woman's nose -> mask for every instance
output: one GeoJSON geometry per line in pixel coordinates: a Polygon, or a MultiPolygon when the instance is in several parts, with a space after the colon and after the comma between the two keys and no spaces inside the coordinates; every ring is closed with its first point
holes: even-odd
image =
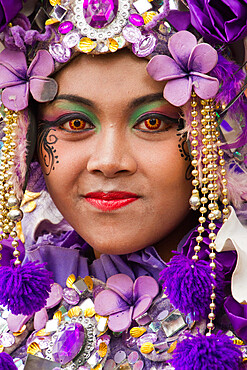
{"type": "Polygon", "coordinates": [[[122,132],[110,127],[110,128],[104,131],[103,128],[101,133],[99,133],[94,147],[88,160],[87,166],[87,170],[91,173],[102,173],[105,177],[112,178],[122,174],[130,175],[136,172],[137,165],[133,152],[132,154],[131,146],[126,136],[122,132]]]}

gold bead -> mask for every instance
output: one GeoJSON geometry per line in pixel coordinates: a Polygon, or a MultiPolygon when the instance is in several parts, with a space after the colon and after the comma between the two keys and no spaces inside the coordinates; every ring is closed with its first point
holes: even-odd
{"type": "Polygon", "coordinates": [[[203,177],[202,179],[202,183],[205,184],[209,183],[208,182],[208,181],[207,177],[203,177]]]}
{"type": "Polygon", "coordinates": [[[209,232],[209,237],[212,241],[213,240],[216,238],[216,234],[212,232],[210,234],[209,232]]]}
{"type": "Polygon", "coordinates": [[[219,155],[222,156],[224,155],[224,151],[221,149],[219,149],[218,152],[219,155]]]}
{"type": "Polygon", "coordinates": [[[229,201],[228,203],[228,198],[227,200],[226,198],[222,200],[223,205],[228,205],[229,201]]]}
{"type": "Polygon", "coordinates": [[[210,250],[211,249],[215,249],[216,245],[214,242],[211,242],[209,245],[210,250]]]}
{"type": "Polygon", "coordinates": [[[206,138],[203,138],[202,140],[202,144],[205,145],[207,145],[208,142],[206,138]]]}
{"type": "Polygon", "coordinates": [[[193,127],[197,127],[198,126],[198,122],[195,120],[194,119],[191,123],[192,128],[193,127]]]}
{"type": "Polygon", "coordinates": [[[196,261],[200,258],[196,255],[193,255],[192,258],[193,261],[196,261]]]}
{"type": "Polygon", "coordinates": [[[192,117],[196,117],[198,114],[199,113],[195,110],[194,109],[191,113],[192,117]]]}
{"type": "Polygon", "coordinates": [[[19,257],[20,255],[20,251],[16,250],[13,252],[13,256],[15,257],[19,257]]]}
{"type": "Polygon", "coordinates": [[[216,307],[215,303],[211,302],[213,303],[210,303],[210,306],[209,306],[211,310],[215,309],[216,307]]]}
{"type": "Polygon", "coordinates": [[[208,173],[208,169],[206,167],[202,169],[202,173],[205,175],[209,174],[208,173]]]}
{"type": "Polygon", "coordinates": [[[195,253],[196,252],[199,252],[201,249],[202,248],[198,245],[197,244],[194,248],[195,253]]]}
{"type": "Polygon", "coordinates": [[[200,207],[200,212],[203,214],[207,212],[207,208],[205,207],[200,207]]]}
{"type": "Polygon", "coordinates": [[[207,194],[208,193],[208,189],[206,187],[202,187],[201,191],[203,195],[204,194],[207,194]]]}
{"type": "Polygon", "coordinates": [[[206,197],[202,197],[201,199],[201,203],[205,204],[206,202],[207,204],[208,199],[206,197]]]}
{"type": "Polygon", "coordinates": [[[195,159],[194,158],[191,162],[192,166],[195,167],[198,165],[198,161],[195,159]]]}
{"type": "Polygon", "coordinates": [[[214,230],[216,227],[217,226],[213,223],[210,223],[208,226],[210,230],[214,230]]]}
{"type": "Polygon", "coordinates": [[[215,259],[216,258],[216,254],[213,252],[212,251],[209,255],[210,260],[211,259],[215,259]]]}
{"type": "Polygon", "coordinates": [[[193,179],[195,180],[192,180],[192,185],[194,186],[198,186],[199,185],[199,181],[197,179],[193,179]]]}
{"type": "Polygon", "coordinates": [[[214,324],[212,323],[208,323],[207,326],[208,329],[214,329],[214,324]]]}
{"type": "Polygon", "coordinates": [[[212,181],[213,179],[213,174],[209,173],[207,177],[209,181],[212,181]]]}
{"type": "Polygon", "coordinates": [[[209,313],[208,318],[211,320],[215,319],[215,314],[213,313],[209,313]]]}
{"type": "Polygon", "coordinates": [[[214,210],[216,208],[216,204],[214,203],[210,203],[208,206],[209,211],[210,210],[214,210]]]}
{"type": "Polygon", "coordinates": [[[211,269],[215,269],[216,268],[216,264],[213,262],[211,262],[210,265],[211,269]]]}
{"type": "Polygon", "coordinates": [[[191,170],[193,171],[191,172],[194,177],[198,176],[198,170],[194,169],[195,170],[191,170]]]}
{"type": "Polygon", "coordinates": [[[196,237],[196,240],[198,243],[203,241],[203,237],[199,235],[199,236],[196,237]]]}
{"type": "Polygon", "coordinates": [[[214,273],[209,274],[215,279],[216,279],[216,274],[214,273]]]}
{"type": "Polygon", "coordinates": [[[227,208],[223,209],[222,211],[224,215],[228,215],[229,213],[229,209],[227,208]]]}
{"type": "Polygon", "coordinates": [[[194,140],[191,141],[191,145],[194,147],[196,147],[198,145],[198,141],[194,139],[194,140]]]}
{"type": "Polygon", "coordinates": [[[203,148],[202,151],[203,154],[206,155],[208,154],[208,152],[207,148],[203,148]]]}
{"type": "Polygon", "coordinates": [[[210,183],[208,185],[208,190],[210,190],[210,191],[214,189],[214,184],[210,183]]]}
{"type": "Polygon", "coordinates": [[[227,195],[228,193],[228,191],[225,187],[222,191],[223,196],[224,195],[227,195]]]}
{"type": "Polygon", "coordinates": [[[198,136],[198,131],[196,130],[192,130],[191,133],[192,136],[194,137],[198,136]]]}
{"type": "Polygon", "coordinates": [[[21,265],[21,262],[18,258],[17,256],[17,258],[14,262],[15,267],[16,266],[21,265]]]}
{"type": "Polygon", "coordinates": [[[222,179],[222,184],[226,186],[227,185],[227,181],[224,177],[224,179],[222,179]]]}
{"type": "Polygon", "coordinates": [[[198,151],[195,149],[191,151],[191,155],[194,157],[196,157],[198,155],[198,151]]]}
{"type": "Polygon", "coordinates": [[[14,248],[18,247],[19,244],[18,241],[14,240],[15,241],[11,241],[13,242],[11,243],[14,248]]]}
{"type": "Polygon", "coordinates": [[[202,225],[205,221],[206,223],[206,218],[202,216],[200,218],[199,216],[199,221],[202,225]]]}
{"type": "Polygon", "coordinates": [[[213,301],[216,297],[216,294],[213,292],[210,297],[213,301]]]}
{"type": "Polygon", "coordinates": [[[17,237],[17,235],[16,231],[11,231],[10,236],[13,238],[17,237]]]}
{"type": "MultiPolygon", "coordinates": [[[[198,226],[197,230],[199,233],[203,233],[205,229],[203,226],[198,226]]],[[[202,207],[201,206],[201,208],[202,208],[202,207]]]]}

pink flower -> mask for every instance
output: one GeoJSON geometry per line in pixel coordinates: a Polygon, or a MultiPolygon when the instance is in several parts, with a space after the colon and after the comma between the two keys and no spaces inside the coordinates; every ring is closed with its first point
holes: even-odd
{"type": "Polygon", "coordinates": [[[141,276],[136,279],[134,283],[130,277],[124,274],[118,274],[112,276],[107,280],[106,285],[107,289],[101,292],[96,296],[94,304],[96,313],[102,316],[109,316],[108,326],[113,331],[120,332],[129,328],[132,321],[141,316],[149,309],[154,297],[159,293],[159,287],[155,279],[149,276],[141,276]]]}
{"type": "Polygon", "coordinates": [[[153,57],[147,65],[147,71],[152,78],[157,81],[168,81],[164,89],[164,98],[172,104],[176,106],[183,106],[190,98],[193,87],[195,92],[200,98],[205,99],[213,98],[219,90],[219,80],[206,74],[214,68],[218,60],[218,56],[216,50],[208,44],[204,43],[198,44],[195,36],[191,33],[187,31],[180,31],[173,35],[169,40],[168,47],[173,59],[165,55],[158,55],[153,57]]]}
{"type": "Polygon", "coordinates": [[[47,77],[54,71],[54,61],[50,54],[45,50],[39,50],[28,69],[25,54],[22,52],[5,49],[0,53],[0,74],[1,78],[0,85],[0,89],[4,89],[2,93],[2,101],[5,107],[12,110],[17,111],[23,110],[28,106],[29,92],[30,91],[34,99],[39,102],[45,102],[53,100],[57,92],[57,84],[55,80],[47,77]]]}

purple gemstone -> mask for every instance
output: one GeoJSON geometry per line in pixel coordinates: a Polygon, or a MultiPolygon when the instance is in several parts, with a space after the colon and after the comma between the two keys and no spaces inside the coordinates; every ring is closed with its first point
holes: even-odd
{"type": "Polygon", "coordinates": [[[63,291],[63,297],[66,302],[72,305],[77,305],[80,299],[80,298],[77,292],[73,289],[69,288],[65,288],[63,291]]]}
{"type": "Polygon", "coordinates": [[[132,45],[132,47],[133,53],[139,57],[145,57],[149,55],[153,52],[155,48],[157,43],[157,39],[155,35],[152,33],[148,33],[150,34],[143,35],[139,41],[139,42],[136,43],[132,45]]]}
{"type": "Polygon", "coordinates": [[[134,13],[129,16],[129,21],[134,25],[138,27],[144,25],[144,20],[142,16],[136,13],[134,13]]]}
{"type": "Polygon", "coordinates": [[[141,31],[137,28],[131,25],[128,25],[124,27],[122,32],[125,39],[127,41],[131,43],[138,43],[142,37],[141,31]]]}
{"type": "Polygon", "coordinates": [[[141,336],[141,337],[137,339],[137,345],[141,347],[145,342],[148,342],[155,343],[157,339],[157,335],[154,333],[148,333],[141,336]]]}
{"type": "Polygon", "coordinates": [[[72,30],[74,26],[73,27],[73,23],[69,21],[64,21],[66,22],[61,23],[58,28],[58,31],[62,34],[66,34],[72,30]]]}
{"type": "Polygon", "coordinates": [[[53,348],[52,353],[54,360],[58,362],[63,365],[64,365],[71,361],[79,352],[83,344],[85,336],[84,332],[84,328],[82,324],[76,323],[72,323],[65,328],[58,337],[55,342],[53,348]]]}
{"type": "Polygon", "coordinates": [[[96,28],[102,28],[106,26],[112,22],[116,16],[117,15],[118,7],[118,0],[84,0],[83,7],[83,13],[86,21],[91,27],[96,28]]]}
{"type": "Polygon", "coordinates": [[[62,44],[58,43],[53,43],[49,45],[49,52],[54,59],[58,62],[60,63],[64,63],[68,61],[70,59],[71,55],[71,50],[63,46],[62,44]]]}

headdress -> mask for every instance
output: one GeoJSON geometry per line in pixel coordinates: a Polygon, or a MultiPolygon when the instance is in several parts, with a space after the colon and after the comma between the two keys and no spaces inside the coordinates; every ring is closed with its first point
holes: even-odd
{"type": "MultiPolygon", "coordinates": [[[[17,235],[17,227],[22,218],[20,204],[26,184],[28,169],[32,155],[34,144],[26,139],[32,137],[33,120],[28,109],[30,101],[45,102],[53,100],[57,92],[57,84],[51,75],[80,53],[89,54],[115,53],[124,47],[130,48],[137,57],[150,59],[146,69],[151,77],[158,81],[167,81],[164,90],[164,96],[171,104],[182,107],[185,123],[184,132],[188,137],[192,167],[193,189],[190,201],[191,208],[200,211],[199,223],[193,255],[189,258],[181,254],[176,254],[161,275],[165,290],[174,306],[186,314],[192,313],[195,320],[201,317],[208,318],[207,337],[199,335],[185,339],[177,345],[173,362],[174,369],[184,369],[185,358],[188,369],[195,364],[204,363],[205,357],[198,361],[200,348],[209,348],[209,361],[216,361],[218,351],[222,351],[222,342],[232,360],[228,368],[238,368],[239,352],[227,337],[213,334],[216,305],[223,299],[223,283],[221,273],[217,267],[216,249],[222,250],[224,246],[217,247],[215,242],[220,223],[226,223],[230,213],[234,217],[234,210],[230,212],[229,201],[243,215],[247,200],[247,124],[247,107],[244,92],[247,84],[243,61],[244,49],[243,39],[247,34],[247,5],[246,0],[62,0],[40,1],[0,0],[0,36],[3,47],[0,57],[0,81],[2,108],[2,135],[0,187],[1,208],[0,223],[2,230],[1,239],[13,238],[12,242],[14,259],[11,267],[3,266],[0,270],[0,303],[7,306],[15,314],[31,314],[44,308],[50,290],[51,278],[44,266],[31,262],[21,266],[17,235]],[[202,243],[209,239],[209,263],[200,260],[202,243]]],[[[247,300],[246,294],[234,286],[233,297],[241,303],[247,300]]],[[[242,253],[237,242],[233,242],[237,251],[242,253]]],[[[239,276],[243,272],[238,269],[234,274],[239,276]]],[[[221,369],[223,359],[216,364],[221,369]]]]}

